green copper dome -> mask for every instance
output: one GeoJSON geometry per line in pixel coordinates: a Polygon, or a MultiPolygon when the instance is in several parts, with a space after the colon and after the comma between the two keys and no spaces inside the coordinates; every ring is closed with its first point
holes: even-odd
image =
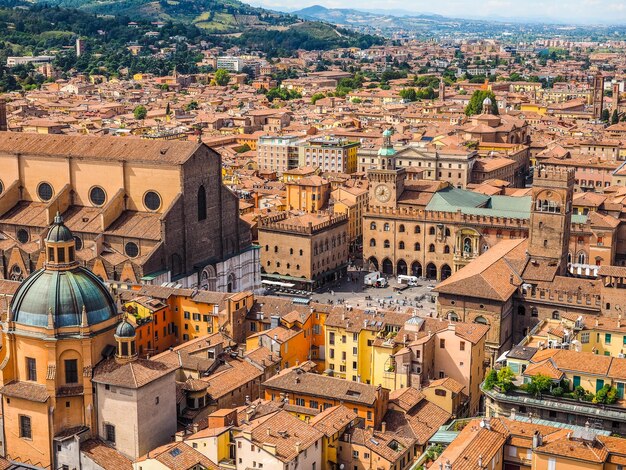
{"type": "Polygon", "coordinates": [[[90,271],[81,267],[62,271],[42,269],[33,273],[24,281],[15,294],[11,306],[12,319],[17,323],[31,326],[48,327],[48,313],[51,312],[55,328],[81,325],[83,306],[86,312],[88,325],[93,325],[108,320],[116,315],[116,306],[114,300],[106,287],[100,279],[90,271]]]}

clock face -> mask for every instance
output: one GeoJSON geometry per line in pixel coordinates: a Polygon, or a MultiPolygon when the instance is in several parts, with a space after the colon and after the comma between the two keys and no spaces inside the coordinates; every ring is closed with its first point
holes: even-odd
{"type": "Polygon", "coordinates": [[[389,188],[385,185],[383,184],[379,184],[375,189],[375,195],[378,200],[383,203],[389,201],[389,200],[391,196],[391,192],[389,188]]]}

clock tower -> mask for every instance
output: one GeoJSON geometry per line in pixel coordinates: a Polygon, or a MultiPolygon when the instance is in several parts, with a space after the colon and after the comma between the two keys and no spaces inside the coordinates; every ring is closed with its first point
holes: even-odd
{"type": "Polygon", "coordinates": [[[379,149],[377,167],[368,170],[368,178],[370,183],[369,206],[395,207],[397,199],[404,189],[404,181],[406,177],[406,171],[402,168],[396,168],[396,152],[391,142],[392,130],[388,129],[383,132],[383,146],[379,149]]]}

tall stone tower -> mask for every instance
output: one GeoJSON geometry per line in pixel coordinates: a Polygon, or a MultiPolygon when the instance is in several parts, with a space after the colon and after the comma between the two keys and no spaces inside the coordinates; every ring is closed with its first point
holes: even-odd
{"type": "Polygon", "coordinates": [[[612,85],[612,105],[613,111],[617,110],[619,114],[620,91],[620,83],[615,80],[613,80],[612,85]]]}
{"type": "Polygon", "coordinates": [[[593,111],[593,117],[598,120],[601,117],[603,109],[603,102],[604,80],[602,74],[599,70],[593,78],[593,93],[592,97],[593,111]]]}
{"type": "Polygon", "coordinates": [[[570,233],[574,179],[574,170],[539,167],[535,175],[532,190],[532,200],[528,252],[532,264],[556,268],[555,274],[565,275],[567,267],[567,257],[570,233]]]}
{"type": "Polygon", "coordinates": [[[378,159],[377,168],[368,170],[368,177],[370,184],[370,193],[369,202],[370,206],[395,207],[398,197],[402,192],[404,188],[404,181],[406,177],[406,170],[403,168],[396,168],[396,152],[391,142],[392,131],[388,129],[383,132],[383,145],[378,152],[378,159]]]}

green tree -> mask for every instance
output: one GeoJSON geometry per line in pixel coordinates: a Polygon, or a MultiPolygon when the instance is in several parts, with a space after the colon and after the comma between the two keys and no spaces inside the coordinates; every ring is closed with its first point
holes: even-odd
{"type": "Polygon", "coordinates": [[[412,102],[417,101],[418,97],[415,88],[407,88],[400,90],[399,94],[401,98],[402,98],[407,101],[412,102]]]}
{"type": "Polygon", "coordinates": [[[512,381],[515,379],[515,375],[512,370],[508,367],[503,367],[498,371],[497,376],[497,384],[501,391],[507,393],[512,390],[514,386],[512,381]]]}
{"type": "Polygon", "coordinates": [[[194,100],[195,101],[192,101],[185,106],[185,110],[187,111],[196,110],[200,107],[199,106],[198,102],[194,100]]]}
{"type": "Polygon", "coordinates": [[[617,124],[619,121],[619,117],[617,109],[615,109],[612,114],[611,119],[611,124],[617,124]]]}
{"type": "Polygon", "coordinates": [[[146,108],[142,105],[138,105],[138,106],[134,108],[133,113],[135,119],[138,120],[142,120],[146,118],[148,113],[146,108]]]}
{"type": "Polygon", "coordinates": [[[214,77],[215,83],[219,86],[224,86],[228,84],[230,80],[230,75],[227,70],[221,69],[217,69],[214,75],[214,77]]]}
{"type": "Polygon", "coordinates": [[[170,103],[168,102],[167,104],[165,114],[166,112],[166,116],[170,116],[171,112],[170,103]]]}
{"type": "Polygon", "coordinates": [[[601,117],[600,119],[603,121],[608,123],[610,116],[609,111],[608,109],[604,109],[602,112],[601,117]]]}
{"type": "Polygon", "coordinates": [[[470,116],[482,113],[483,103],[486,98],[490,99],[492,103],[491,110],[492,114],[497,115],[499,114],[497,103],[494,93],[492,91],[482,90],[476,90],[473,94],[468,104],[465,109],[465,115],[470,116]]]}
{"type": "Polygon", "coordinates": [[[498,379],[496,370],[494,369],[490,369],[488,373],[486,375],[484,383],[484,389],[489,390],[493,389],[494,385],[496,385],[498,379]]]}
{"type": "Polygon", "coordinates": [[[311,104],[315,104],[318,100],[323,98],[325,97],[324,93],[319,92],[314,94],[311,97],[311,104]]]}
{"type": "Polygon", "coordinates": [[[553,381],[548,376],[541,374],[537,374],[531,378],[531,380],[526,386],[526,391],[532,395],[536,397],[549,390],[553,381]]]}
{"type": "Polygon", "coordinates": [[[608,384],[606,384],[598,391],[593,399],[593,403],[612,404],[617,401],[617,388],[613,387],[608,384]]]}

